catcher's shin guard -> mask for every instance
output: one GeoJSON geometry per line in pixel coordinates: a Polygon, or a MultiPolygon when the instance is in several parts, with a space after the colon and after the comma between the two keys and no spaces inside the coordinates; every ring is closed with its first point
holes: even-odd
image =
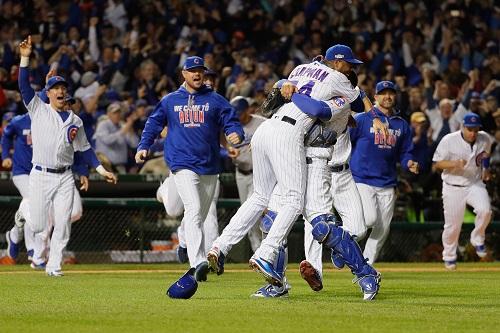
{"type": "Polygon", "coordinates": [[[261,217],[260,228],[264,238],[267,236],[277,215],[277,213],[271,210],[267,210],[265,214],[261,217]]]}
{"type": "Polygon", "coordinates": [[[285,244],[279,247],[279,251],[275,261],[274,270],[275,268],[276,273],[283,276],[285,273],[288,260],[288,252],[286,242],[285,244]]]}
{"type": "Polygon", "coordinates": [[[370,265],[368,264],[363,256],[358,244],[352,238],[349,233],[343,230],[342,227],[338,226],[330,222],[325,216],[327,215],[321,215],[312,220],[311,223],[313,227],[312,233],[314,238],[320,243],[324,244],[329,248],[341,255],[344,260],[346,265],[350,268],[353,274],[360,278],[367,275],[372,275],[377,276],[378,272],[370,265]]]}

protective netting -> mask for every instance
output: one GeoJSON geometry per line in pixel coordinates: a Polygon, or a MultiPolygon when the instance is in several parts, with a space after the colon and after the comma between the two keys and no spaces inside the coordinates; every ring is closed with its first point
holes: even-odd
{"type": "MultiPolygon", "coordinates": [[[[68,245],[66,257],[81,263],[140,262],[162,262],[175,261],[176,231],[180,220],[166,216],[162,205],[151,199],[87,199],[83,201],[84,209],[82,219],[72,225],[71,239],[68,245]]],[[[380,261],[441,261],[441,241],[442,223],[411,223],[393,221],[390,234],[381,252],[380,261]]],[[[4,233],[13,226],[15,213],[19,203],[19,197],[3,197],[0,201],[0,248],[6,249],[4,233]]],[[[303,222],[298,220],[288,239],[290,262],[298,262],[303,259],[303,222]]],[[[221,199],[218,206],[219,229],[222,230],[236,211],[239,205],[238,200],[230,199],[221,199]]],[[[492,252],[490,259],[498,259],[500,252],[500,224],[495,222],[487,228],[487,246],[492,252]]],[[[477,260],[471,248],[466,246],[473,224],[463,224],[459,249],[461,259],[470,260],[477,260]]],[[[228,256],[229,261],[238,262],[247,261],[252,254],[248,240],[244,239],[228,256]]],[[[19,261],[26,262],[26,251],[23,246],[19,261]]],[[[329,253],[324,250],[324,261],[329,260],[329,253]]]]}

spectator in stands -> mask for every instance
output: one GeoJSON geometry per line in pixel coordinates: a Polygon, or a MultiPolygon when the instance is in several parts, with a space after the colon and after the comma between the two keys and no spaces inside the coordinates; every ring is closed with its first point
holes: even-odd
{"type": "Polygon", "coordinates": [[[107,108],[107,118],[98,123],[94,137],[96,144],[96,152],[105,156],[110,162],[115,170],[119,173],[126,173],[127,167],[129,149],[136,149],[138,142],[138,137],[133,129],[133,125],[137,118],[135,112],[129,115],[124,124],[121,123],[123,110],[120,103],[112,103],[107,108]]]}

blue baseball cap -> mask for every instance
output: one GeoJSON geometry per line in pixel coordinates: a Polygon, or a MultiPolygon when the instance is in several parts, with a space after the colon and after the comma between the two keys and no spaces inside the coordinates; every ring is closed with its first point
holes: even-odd
{"type": "Polygon", "coordinates": [[[72,96],[71,95],[67,95],[65,98],[65,102],[69,103],[68,104],[72,105],[76,103],[76,99],[72,96]]]}
{"type": "Polygon", "coordinates": [[[198,283],[194,277],[195,268],[191,268],[178,280],[173,284],[169,288],[167,291],[167,295],[171,298],[182,299],[188,299],[192,297],[196,292],[198,287],[198,283]]]}
{"type": "Polygon", "coordinates": [[[463,126],[468,127],[481,127],[481,120],[479,115],[471,112],[469,112],[465,114],[463,120],[463,126]]]}
{"type": "Polygon", "coordinates": [[[66,86],[67,88],[68,84],[64,78],[60,76],[52,76],[47,82],[45,87],[47,91],[48,90],[52,89],[55,86],[61,84],[66,86]]]}
{"type": "Polygon", "coordinates": [[[336,44],[328,49],[326,52],[325,59],[328,60],[343,60],[352,64],[362,64],[363,62],[355,58],[351,48],[345,45],[340,44],[336,44]]]}
{"type": "Polygon", "coordinates": [[[183,68],[185,70],[190,70],[196,68],[202,68],[206,70],[207,70],[207,67],[205,67],[204,62],[204,60],[200,57],[196,56],[192,56],[187,58],[186,59],[183,68]]]}
{"type": "Polygon", "coordinates": [[[211,69],[207,68],[205,71],[205,76],[217,76],[217,72],[211,69]]]}
{"type": "Polygon", "coordinates": [[[389,81],[381,81],[376,84],[375,93],[375,94],[379,94],[382,91],[388,89],[395,91],[397,91],[396,86],[393,82],[389,81]]]}
{"type": "Polygon", "coordinates": [[[230,103],[235,109],[236,113],[238,116],[248,109],[249,105],[248,101],[245,97],[241,96],[235,96],[230,102],[230,103]]]}

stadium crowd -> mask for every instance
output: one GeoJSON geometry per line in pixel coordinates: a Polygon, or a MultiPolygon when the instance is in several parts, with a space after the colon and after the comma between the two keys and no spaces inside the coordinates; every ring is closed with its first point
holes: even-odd
{"type": "MultiPolygon", "coordinates": [[[[350,45],[357,58],[365,61],[358,70],[359,85],[371,98],[374,94],[375,83],[381,80],[396,81],[398,88],[397,98],[400,115],[411,123],[415,153],[422,170],[418,176],[403,175],[403,191],[407,191],[417,207],[422,198],[439,192],[439,175],[432,171],[431,159],[436,146],[444,135],[458,129],[461,118],[456,120],[460,108],[480,114],[483,129],[500,141],[500,59],[499,52],[500,30],[500,7],[493,1],[362,1],[326,0],[296,1],[290,0],[249,2],[238,0],[161,1],[156,0],[8,1],[0,1],[0,112],[4,128],[13,116],[26,112],[17,88],[19,57],[17,45],[30,33],[35,49],[31,61],[30,81],[35,90],[43,88],[48,70],[54,69],[68,81],[70,91],[77,100],[73,110],[82,117],[87,135],[103,164],[112,165],[115,172],[139,172],[133,158],[146,119],[162,96],[177,89],[182,82],[180,72],[187,56],[202,56],[215,77],[214,88],[229,100],[237,96],[247,96],[256,111],[274,82],[287,76],[296,65],[309,61],[334,42],[350,45]]],[[[496,144],[492,156],[493,169],[500,164],[500,145],[496,144]]]]}

